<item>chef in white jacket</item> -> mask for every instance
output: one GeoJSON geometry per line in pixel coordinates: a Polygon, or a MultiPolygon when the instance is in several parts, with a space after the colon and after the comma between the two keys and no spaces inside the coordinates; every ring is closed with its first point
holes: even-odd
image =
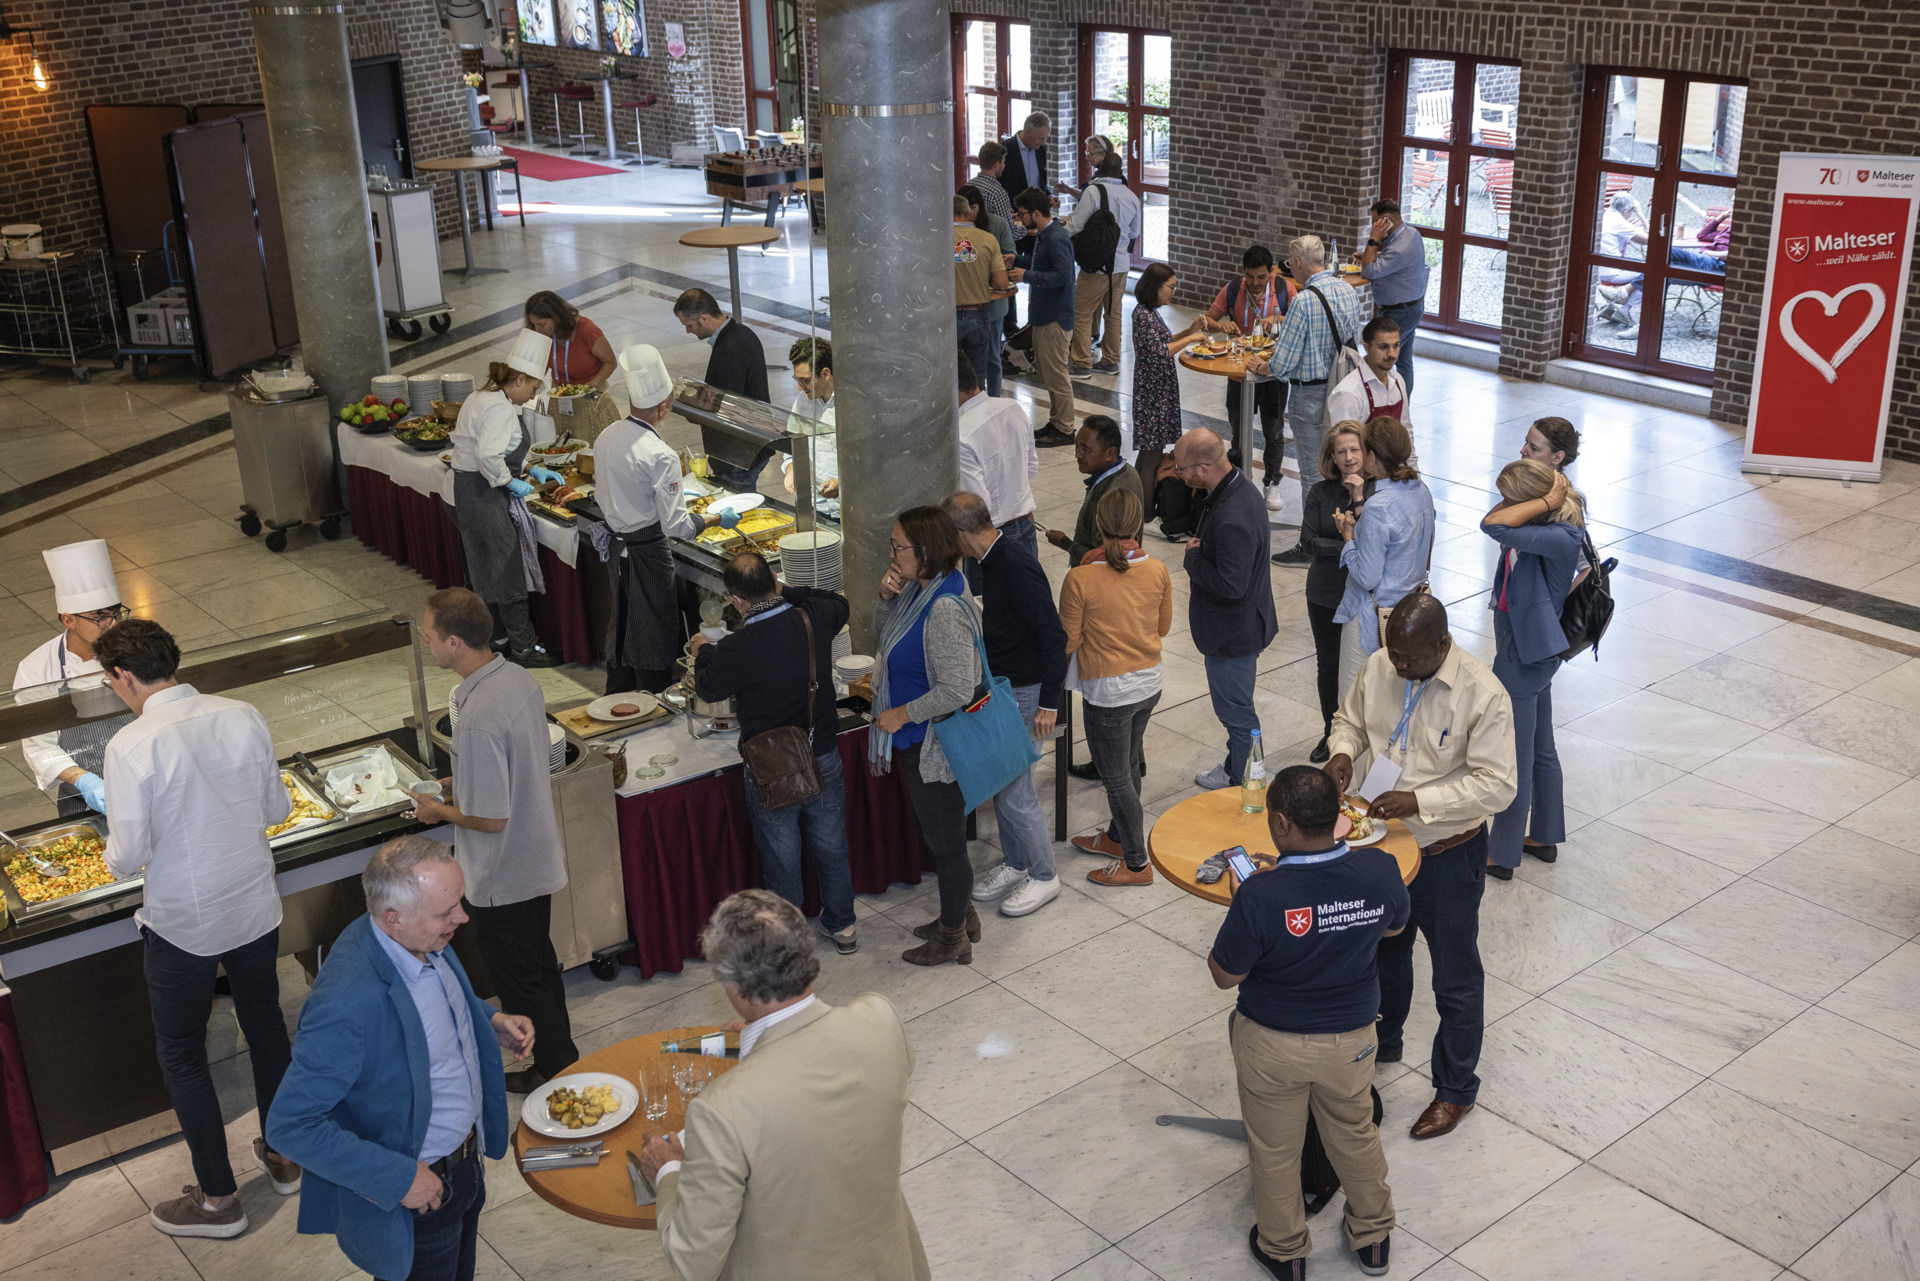
{"type": "MultiPolygon", "coordinates": [[[[42,554],[55,587],[55,605],[65,630],[28,654],[18,665],[13,683],[14,690],[53,684],[102,671],[92,648],[101,635],[126,616],[105,540],[90,540],[44,550],[42,554]]],[[[65,818],[91,810],[105,812],[105,790],[101,772],[106,742],[132,715],[125,716],[24,739],[21,754],[34,775],[36,786],[47,791],[65,818]]],[[[99,688],[73,691],[83,711],[91,701],[102,712],[126,710],[118,698],[105,688],[103,676],[86,683],[99,688]]]]}
{"type": "Polygon", "coordinates": [[[657,693],[671,683],[674,660],[681,654],[683,629],[675,594],[672,557],[666,538],[694,539],[703,528],[716,524],[734,525],[738,516],[701,518],[686,508],[680,457],[658,434],[672,407],[675,386],[656,347],[640,343],[621,352],[618,361],[629,391],[632,414],[604,429],[595,442],[595,494],[611,534],[609,566],[615,608],[608,641],[607,694],[642,688],[657,693]]]}

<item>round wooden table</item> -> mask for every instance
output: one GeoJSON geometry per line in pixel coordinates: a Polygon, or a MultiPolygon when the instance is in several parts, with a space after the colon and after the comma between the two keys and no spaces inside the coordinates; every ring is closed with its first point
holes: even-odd
{"type": "Polygon", "coordinates": [[[728,256],[732,315],[735,322],[742,319],[741,294],[739,275],[738,252],[743,245],[765,245],[781,238],[782,232],[772,227],[728,226],[704,227],[685,233],[679,238],[681,244],[691,247],[708,248],[725,248],[728,256]]]}
{"type": "Polygon", "coordinates": [[[1256,380],[1246,377],[1245,364],[1254,357],[1247,353],[1237,352],[1216,357],[1206,357],[1193,354],[1193,347],[1179,353],[1178,361],[1184,367],[1204,374],[1223,377],[1239,384],[1240,422],[1236,443],[1240,453],[1242,469],[1251,477],[1254,455],[1265,451],[1255,451],[1253,443],[1256,380]]]}
{"type": "MultiPolygon", "coordinates": [[[[662,1043],[719,1031],[717,1026],[663,1029],[624,1041],[579,1060],[567,1072],[597,1072],[616,1075],[630,1081],[644,1077],[646,1093],[658,1089],[670,1100],[668,1114],[658,1122],[646,1119],[643,1106],[617,1128],[596,1136],[608,1151],[598,1164],[522,1175],[535,1193],[555,1207],[582,1218],[616,1227],[655,1230],[656,1205],[635,1206],[627,1159],[629,1149],[638,1157],[647,1138],[683,1128],[685,1103],[671,1081],[671,1061],[693,1059],[692,1055],[662,1055],[658,1049],[662,1043]]],[[[567,1141],[538,1134],[522,1122],[517,1123],[512,1142],[516,1164],[528,1147],[567,1141]]],[[[711,1057],[708,1061],[716,1076],[734,1066],[737,1060],[711,1057]]]]}
{"type": "MultiPolygon", "coordinates": [[[[1239,844],[1250,854],[1274,854],[1265,814],[1249,815],[1240,810],[1240,788],[1233,787],[1200,794],[1177,803],[1156,821],[1148,836],[1149,857],[1155,868],[1173,884],[1195,896],[1224,906],[1231,901],[1230,881],[1226,875],[1210,885],[1197,882],[1193,876],[1202,862],[1214,854],[1239,844]]],[[[1401,820],[1388,820],[1386,835],[1377,845],[1395,858],[1404,882],[1410,882],[1418,871],[1421,857],[1416,839],[1401,820]]]]}
{"type": "Polygon", "coordinates": [[[473,260],[469,227],[469,205],[467,193],[467,176],[496,170],[503,165],[502,157],[476,157],[468,155],[414,162],[415,171],[444,172],[454,175],[460,206],[460,224],[465,260],[464,269],[447,269],[445,274],[462,273],[464,282],[482,274],[506,274],[508,269],[476,267],[473,260]]]}

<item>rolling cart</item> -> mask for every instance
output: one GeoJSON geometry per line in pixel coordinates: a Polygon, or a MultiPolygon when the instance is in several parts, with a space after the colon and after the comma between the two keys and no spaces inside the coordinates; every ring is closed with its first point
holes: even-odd
{"type": "Polygon", "coordinates": [[[275,554],[286,549],[288,528],[316,523],[323,539],[338,539],[344,514],[337,478],[332,416],[326,398],[314,387],[283,391],[265,391],[247,379],[227,396],[243,492],[242,514],[236,519],[243,533],[251,537],[268,528],[265,546],[275,554]]]}
{"type": "Polygon", "coordinates": [[[0,261],[0,355],[66,363],[77,382],[88,383],[94,371],[86,362],[87,355],[110,355],[118,343],[113,318],[114,304],[103,258],[98,251],[65,250],[0,261]]]}
{"type": "Polygon", "coordinates": [[[122,299],[133,297],[143,300],[120,308],[111,308],[115,342],[114,367],[119,370],[130,360],[137,381],[148,380],[150,362],[156,358],[197,358],[184,280],[171,242],[176,226],[171,220],[163,227],[163,243],[159,250],[131,250],[117,255],[102,250],[103,268],[111,275],[117,274],[122,299]],[[166,283],[153,294],[148,294],[148,277],[157,259],[166,283]],[[119,317],[124,314],[128,319],[127,341],[120,342],[119,317]],[[132,289],[125,285],[131,279],[132,289]]]}
{"type": "Polygon", "coordinates": [[[439,252],[432,184],[404,183],[368,188],[374,226],[380,300],[390,335],[411,341],[422,337],[421,317],[436,335],[450,330],[452,309],[445,300],[439,252]]]}

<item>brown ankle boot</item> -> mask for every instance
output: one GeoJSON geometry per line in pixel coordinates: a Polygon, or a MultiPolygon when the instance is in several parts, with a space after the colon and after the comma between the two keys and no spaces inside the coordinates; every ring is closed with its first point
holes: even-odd
{"type": "MultiPolygon", "coordinates": [[[[963,928],[969,941],[977,944],[981,937],[980,921],[973,905],[969,904],[963,928]]],[[[912,930],[914,936],[923,940],[931,938],[940,925],[938,915],[932,920],[912,930]]]]}
{"type": "Polygon", "coordinates": [[[956,958],[961,965],[972,964],[972,944],[963,928],[951,928],[936,924],[934,931],[925,943],[904,953],[902,959],[910,963],[923,966],[935,966],[956,958]]]}

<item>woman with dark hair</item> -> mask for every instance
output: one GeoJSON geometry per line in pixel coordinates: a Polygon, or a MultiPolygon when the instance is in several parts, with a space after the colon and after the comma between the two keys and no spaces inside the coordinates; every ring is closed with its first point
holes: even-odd
{"type": "MultiPolygon", "coordinates": [[[[969,183],[958,190],[957,194],[965,199],[969,208],[968,218],[974,226],[992,235],[998,243],[1004,266],[1011,267],[1014,260],[1014,234],[1006,218],[987,211],[981,189],[969,183]]],[[[1002,389],[1003,364],[997,349],[1003,344],[995,343],[995,358],[990,360],[985,379],[985,389],[989,396],[999,397],[1002,389]]],[[[991,333],[1002,333],[1004,319],[1011,304],[1011,296],[993,300],[987,309],[991,333]]]]}
{"type": "Polygon", "coordinates": [[[1562,471],[1577,458],[1580,446],[1580,433],[1568,420],[1558,417],[1546,417],[1536,420],[1528,429],[1520,451],[1520,459],[1541,462],[1562,471]]]}
{"type": "Polygon", "coordinates": [[[1134,352],[1131,427],[1144,506],[1143,520],[1153,519],[1157,506],[1155,497],[1161,465],[1182,433],[1182,413],[1175,355],[1197,339],[1201,327],[1198,319],[1176,334],[1171,332],[1158,309],[1171,304],[1178,278],[1166,263],[1153,263],[1143,271],[1135,288],[1136,305],[1132,319],[1134,352]]]}
{"type": "Polygon", "coordinates": [[[920,834],[932,855],[939,885],[940,915],[913,933],[927,942],[902,954],[908,963],[931,966],[953,959],[968,965],[981,930],[971,897],[975,877],[968,851],[964,797],[930,724],[972,702],[982,682],[980,619],[958,566],[962,553],[957,527],[941,507],[925,506],[903,510],[892,530],[890,567],[881,584],[876,622],[881,634],[873,676],[873,724],[869,730],[869,768],[877,774],[899,767],[920,834]]]}
{"type": "Polygon", "coordinates": [[[1550,684],[1568,644],[1559,619],[1580,566],[1584,538],[1584,501],[1562,473],[1543,460],[1524,459],[1507,464],[1496,481],[1503,500],[1484,517],[1480,529],[1501,548],[1489,604],[1493,615],[1496,652],[1493,670],[1512,700],[1519,789],[1510,805],[1493,819],[1488,849],[1488,875],[1509,881],[1524,852],[1550,863],[1557,859],[1557,844],[1566,838],[1563,778],[1553,734],[1550,684]]]}
{"type": "Polygon", "coordinates": [[[623,417],[608,387],[609,381],[618,368],[617,357],[603,331],[555,292],[542,290],[531,295],[525,303],[526,326],[553,340],[549,366],[551,386],[584,385],[593,387],[599,395],[576,410],[571,419],[557,424],[578,438],[591,442],[605,427],[623,417]]]}
{"type": "Polygon", "coordinates": [[[1397,418],[1377,416],[1365,424],[1362,476],[1374,482],[1374,491],[1357,514],[1335,512],[1333,519],[1344,543],[1338,562],[1349,572],[1346,587],[1333,620],[1343,625],[1339,675],[1339,690],[1348,691],[1371,653],[1381,646],[1382,625],[1393,606],[1425,585],[1436,525],[1436,504],[1412,463],[1412,440],[1404,424],[1397,418]]]}
{"type": "Polygon", "coordinates": [[[1345,592],[1349,572],[1339,561],[1346,544],[1335,518],[1338,514],[1357,515],[1365,498],[1365,428],[1357,421],[1343,420],[1324,433],[1319,462],[1322,479],[1309,487],[1304,496],[1299,545],[1310,555],[1305,585],[1307,612],[1316,652],[1318,696],[1323,718],[1323,735],[1308,757],[1314,763],[1324,763],[1329,757],[1328,738],[1334,713],[1347,690],[1339,684],[1342,626],[1334,619],[1345,592]]]}

